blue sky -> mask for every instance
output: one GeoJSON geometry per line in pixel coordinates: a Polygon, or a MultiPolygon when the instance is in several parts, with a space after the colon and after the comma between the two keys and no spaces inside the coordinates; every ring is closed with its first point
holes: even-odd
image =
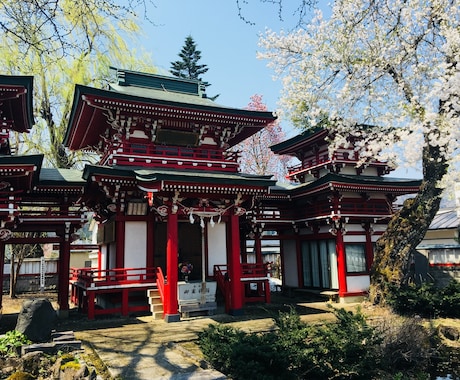
{"type": "MultiPolygon", "coordinates": [[[[149,5],[148,16],[154,24],[144,21],[141,26],[145,35],[139,38],[143,50],[150,53],[160,74],[169,75],[170,63],[179,59],[178,55],[188,35],[192,36],[202,54],[201,64],[207,64],[209,71],[203,75],[203,79],[212,85],[206,89],[209,96],[220,94],[217,102],[227,107],[244,108],[250,101],[250,97],[255,94],[261,95],[269,111],[276,111],[278,100],[282,87],[280,81],[273,80],[274,72],[266,66],[268,62],[256,58],[259,36],[268,28],[276,31],[293,29],[298,21],[298,16],[295,12],[300,0],[287,0],[283,2],[282,20],[280,21],[277,4],[264,3],[260,0],[240,0],[243,16],[252,23],[250,24],[239,18],[236,0],[152,0],[154,5],[149,5]]],[[[421,174],[406,168],[400,168],[390,176],[401,177],[420,178],[421,174]]],[[[300,133],[288,121],[280,119],[280,123],[288,138],[300,133]]],[[[323,11],[327,11],[327,1],[321,0],[324,4],[323,11]]]]}
{"type": "MultiPolygon", "coordinates": [[[[254,24],[248,24],[239,17],[236,0],[154,0],[155,7],[150,6],[149,16],[155,25],[144,22],[142,26],[145,36],[140,39],[144,50],[151,53],[160,74],[169,74],[170,63],[179,59],[178,55],[188,35],[192,36],[202,54],[201,63],[208,65],[209,71],[203,75],[203,79],[212,85],[206,90],[209,96],[221,94],[216,101],[224,106],[240,108],[246,107],[252,95],[259,93],[270,111],[275,111],[281,89],[281,82],[273,80],[273,72],[267,68],[267,62],[256,59],[259,35],[267,27],[274,30],[291,29],[298,19],[293,15],[295,8],[286,8],[283,13],[284,21],[279,21],[277,5],[262,3],[258,0],[248,0],[248,4],[241,4],[244,16],[254,24]]],[[[280,121],[289,136],[296,134],[286,121],[280,121]]]]}

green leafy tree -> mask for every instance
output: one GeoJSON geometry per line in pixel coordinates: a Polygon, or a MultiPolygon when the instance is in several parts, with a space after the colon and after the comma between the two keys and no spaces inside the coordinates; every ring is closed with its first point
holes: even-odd
{"type": "MultiPolygon", "coordinates": [[[[10,298],[17,298],[16,289],[20,271],[23,263],[26,258],[31,257],[39,257],[43,255],[43,251],[41,245],[34,243],[29,244],[14,244],[10,245],[11,248],[9,253],[8,258],[10,262],[10,283],[9,294],[10,298]]],[[[29,232],[24,232],[14,234],[18,237],[29,238],[32,242],[35,237],[38,237],[39,233],[29,232]]]]}
{"type": "Polygon", "coordinates": [[[111,74],[109,70],[110,65],[121,65],[125,68],[152,71],[153,65],[150,58],[129,48],[128,38],[133,38],[139,32],[134,11],[129,1],[125,7],[112,0],[86,0],[82,2],[46,0],[31,1],[20,0],[18,1],[4,1],[0,7],[0,30],[4,30],[0,38],[0,66],[3,74],[26,75],[34,75],[34,110],[36,125],[29,134],[16,136],[16,151],[23,154],[34,153],[43,153],[45,157],[45,166],[68,168],[84,163],[85,160],[94,161],[95,157],[78,152],[69,152],[63,147],[62,143],[71,109],[72,96],[75,83],[100,87],[104,86],[111,74]]]}
{"type": "MultiPolygon", "coordinates": [[[[170,63],[171,65],[170,73],[174,76],[181,78],[201,81],[205,87],[211,86],[210,84],[202,80],[201,75],[206,73],[208,70],[207,64],[199,64],[201,57],[201,51],[197,50],[197,46],[191,35],[186,37],[184,45],[181,51],[178,55],[181,59],[170,63]]],[[[208,97],[212,100],[216,100],[219,95],[208,97]]]]}
{"type": "Polygon", "coordinates": [[[184,45],[180,53],[178,54],[181,59],[177,61],[171,62],[171,68],[170,73],[175,76],[180,78],[202,80],[200,76],[208,71],[207,65],[198,63],[201,58],[201,51],[197,50],[197,46],[191,35],[186,37],[184,45]]]}

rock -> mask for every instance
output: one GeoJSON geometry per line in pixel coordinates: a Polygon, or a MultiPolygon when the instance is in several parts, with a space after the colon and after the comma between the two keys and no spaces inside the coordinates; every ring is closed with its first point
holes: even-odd
{"type": "Polygon", "coordinates": [[[457,327],[440,325],[438,328],[439,333],[445,338],[452,341],[458,341],[460,337],[460,333],[458,329],[456,328],[457,327]]]}
{"type": "Polygon", "coordinates": [[[15,330],[20,332],[27,336],[27,338],[34,342],[45,342],[49,340],[56,320],[56,313],[50,301],[41,297],[40,299],[33,299],[24,301],[22,308],[19,314],[15,330]]]}

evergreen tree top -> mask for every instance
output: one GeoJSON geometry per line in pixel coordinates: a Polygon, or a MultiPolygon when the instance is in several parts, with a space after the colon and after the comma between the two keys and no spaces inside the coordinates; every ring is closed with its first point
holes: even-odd
{"type": "Polygon", "coordinates": [[[170,73],[174,76],[181,78],[191,79],[202,80],[200,76],[208,71],[208,68],[206,64],[198,64],[198,62],[201,58],[201,51],[197,50],[197,46],[191,35],[188,35],[185,40],[185,43],[180,53],[178,54],[181,59],[177,61],[171,62],[171,66],[170,73]]]}

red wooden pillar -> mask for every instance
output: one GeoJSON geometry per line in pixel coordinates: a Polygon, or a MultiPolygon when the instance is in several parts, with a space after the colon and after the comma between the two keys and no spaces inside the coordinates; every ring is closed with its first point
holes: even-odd
{"type": "Polygon", "coordinates": [[[89,320],[93,320],[95,317],[95,291],[87,291],[87,312],[88,318],[89,320]]]}
{"type": "MultiPolygon", "coordinates": [[[[261,237],[261,233],[257,232],[256,233],[254,239],[255,258],[257,264],[263,264],[262,251],[261,237]]],[[[258,294],[261,295],[265,291],[265,296],[266,298],[267,296],[267,286],[265,286],[265,290],[264,291],[263,287],[262,283],[258,283],[257,288],[258,294]]],[[[268,286],[268,297],[270,292],[270,291],[268,286]]],[[[269,303],[269,301],[267,302],[265,303],[269,303]]]]}
{"type": "Polygon", "coordinates": [[[263,264],[262,253],[261,234],[257,232],[255,235],[254,240],[255,255],[256,259],[256,263],[261,264],[263,264]]]}
{"type": "Polygon", "coordinates": [[[241,273],[240,250],[239,216],[232,213],[229,218],[230,232],[230,255],[229,260],[230,286],[231,297],[230,314],[235,315],[243,315],[243,296],[242,292],[243,290],[241,282],[241,273]]]}
{"type": "Polygon", "coordinates": [[[337,229],[336,242],[337,261],[338,269],[338,273],[339,293],[339,297],[344,297],[347,290],[347,281],[346,276],[347,272],[346,267],[345,246],[344,245],[343,234],[340,228],[337,229]]]}
{"type": "Polygon", "coordinates": [[[116,259],[115,268],[124,268],[125,256],[125,224],[124,215],[120,213],[121,214],[117,215],[116,222],[116,259]]]}
{"type": "Polygon", "coordinates": [[[2,308],[3,288],[4,268],[5,248],[6,245],[4,241],[0,241],[0,315],[1,313],[2,308]]]}
{"type": "Polygon", "coordinates": [[[165,322],[176,322],[180,320],[180,316],[178,312],[178,236],[178,217],[176,213],[172,213],[170,209],[168,215],[167,226],[166,267],[167,283],[165,286],[164,318],[165,322]]]}
{"type": "Polygon", "coordinates": [[[61,239],[59,247],[58,278],[58,300],[59,310],[58,312],[59,316],[64,318],[68,317],[69,305],[69,289],[70,255],[70,225],[67,221],[65,228],[66,230],[63,237],[61,239]]]}

